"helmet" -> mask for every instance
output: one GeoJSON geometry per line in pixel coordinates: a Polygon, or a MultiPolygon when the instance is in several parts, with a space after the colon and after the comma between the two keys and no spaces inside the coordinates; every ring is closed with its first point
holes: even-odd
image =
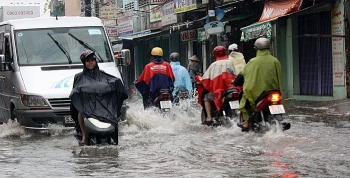
{"type": "Polygon", "coordinates": [[[163,50],[159,47],[154,47],[151,52],[151,55],[154,56],[161,56],[162,58],[163,54],[163,50]]]}
{"type": "Polygon", "coordinates": [[[171,53],[169,58],[170,58],[171,61],[179,61],[180,56],[179,55],[178,53],[174,52],[175,53],[171,53]]]}
{"type": "Polygon", "coordinates": [[[227,58],[226,52],[226,48],[223,46],[216,46],[213,50],[213,54],[216,59],[219,58],[225,57],[227,58]]]}
{"type": "Polygon", "coordinates": [[[266,38],[260,37],[262,38],[258,38],[255,42],[254,46],[258,49],[270,49],[270,41],[266,38]]]}
{"type": "Polygon", "coordinates": [[[91,50],[86,50],[82,52],[80,56],[80,59],[82,63],[84,63],[86,59],[91,58],[95,58],[96,60],[95,52],[91,50]]]}

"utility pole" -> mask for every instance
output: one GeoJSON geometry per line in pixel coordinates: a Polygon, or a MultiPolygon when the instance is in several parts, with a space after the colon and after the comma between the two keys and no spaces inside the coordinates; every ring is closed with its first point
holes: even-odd
{"type": "MultiPolygon", "coordinates": [[[[209,42],[210,44],[210,63],[209,65],[213,62],[215,61],[214,57],[212,53],[213,49],[217,46],[217,35],[215,34],[211,35],[210,36],[209,42]]],[[[209,16],[209,11],[212,10],[215,12],[215,1],[213,0],[209,0],[208,7],[207,5],[208,9],[208,13],[207,11],[208,14],[209,22],[216,21],[216,14],[212,17],[209,16]]]]}

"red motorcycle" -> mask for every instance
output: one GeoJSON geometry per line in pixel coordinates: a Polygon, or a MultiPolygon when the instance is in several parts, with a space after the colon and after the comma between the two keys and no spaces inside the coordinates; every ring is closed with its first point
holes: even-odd
{"type": "MultiPolygon", "coordinates": [[[[233,86],[227,89],[223,92],[221,96],[221,100],[223,103],[222,107],[219,111],[216,107],[213,101],[211,103],[211,114],[213,117],[213,122],[210,126],[218,126],[222,125],[230,127],[232,124],[232,120],[236,118],[238,119],[239,114],[240,112],[238,108],[239,108],[239,96],[241,91],[241,87],[236,87],[232,85],[233,86]]],[[[204,105],[204,97],[208,92],[203,86],[201,83],[201,76],[197,75],[196,78],[196,86],[198,93],[198,102],[202,107],[202,109],[201,118],[203,124],[207,115],[204,105]]]]}
{"type": "Polygon", "coordinates": [[[277,127],[281,127],[283,131],[286,130],[290,129],[291,125],[292,124],[283,122],[282,123],[283,119],[282,114],[286,113],[284,107],[281,102],[282,100],[282,96],[280,91],[278,90],[271,90],[265,93],[264,93],[257,99],[256,104],[257,102],[256,108],[254,112],[251,116],[249,120],[249,129],[247,130],[250,130],[261,133],[268,131],[272,129],[277,129],[277,127]]]}

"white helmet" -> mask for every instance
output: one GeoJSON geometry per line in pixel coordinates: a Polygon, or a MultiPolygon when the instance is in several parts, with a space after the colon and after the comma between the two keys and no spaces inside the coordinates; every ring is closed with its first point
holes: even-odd
{"type": "Polygon", "coordinates": [[[258,38],[255,42],[254,47],[255,45],[257,49],[270,49],[270,41],[266,38],[260,37],[262,38],[258,38]]]}

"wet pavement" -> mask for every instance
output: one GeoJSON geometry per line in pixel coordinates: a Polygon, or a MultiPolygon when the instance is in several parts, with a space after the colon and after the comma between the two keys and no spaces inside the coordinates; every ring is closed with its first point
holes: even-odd
{"type": "Polygon", "coordinates": [[[211,177],[215,178],[232,177],[272,177],[281,178],[318,177],[350,177],[350,153],[348,149],[350,145],[350,123],[349,116],[350,100],[343,100],[323,102],[318,102],[287,100],[285,104],[286,112],[284,116],[286,121],[292,123],[292,128],[284,132],[280,130],[264,134],[250,133],[243,133],[237,126],[212,128],[200,124],[200,107],[192,102],[187,102],[177,107],[172,108],[170,115],[165,117],[156,110],[143,111],[141,98],[131,97],[128,102],[129,108],[126,122],[120,123],[119,130],[119,145],[113,146],[78,146],[77,140],[73,136],[73,132],[65,131],[60,127],[56,126],[47,134],[33,133],[23,130],[17,123],[0,125],[0,166],[2,170],[1,177],[74,177],[148,177],[152,178],[161,177],[211,177]]]}

